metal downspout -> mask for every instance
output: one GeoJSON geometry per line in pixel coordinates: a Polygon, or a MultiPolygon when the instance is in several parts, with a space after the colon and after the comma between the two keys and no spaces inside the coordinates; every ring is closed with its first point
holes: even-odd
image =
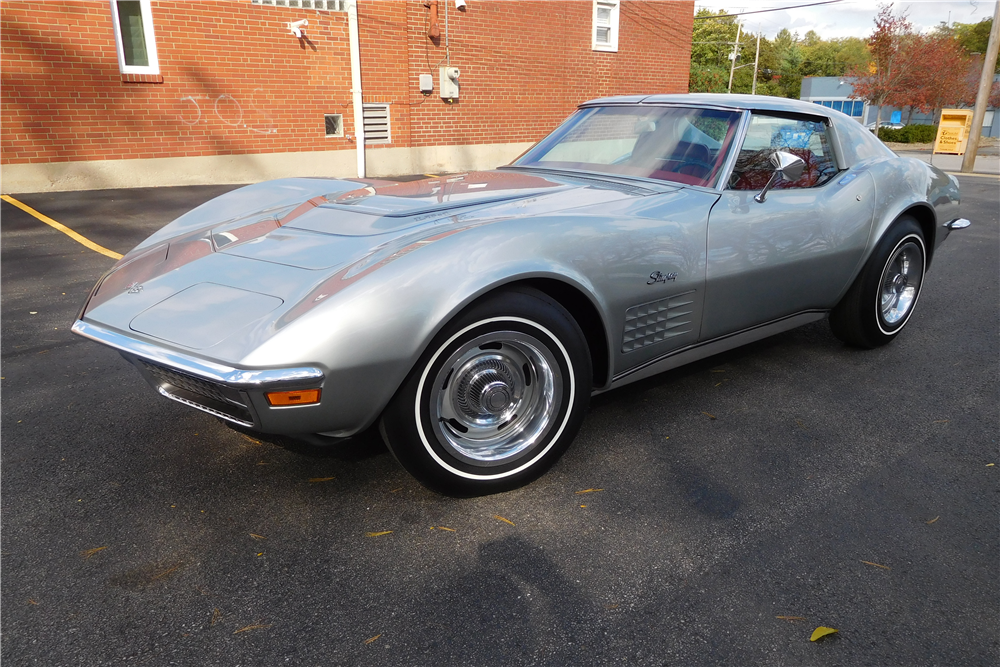
{"type": "Polygon", "coordinates": [[[352,95],[356,145],[358,178],[366,178],[365,136],[363,114],[362,91],[357,0],[348,0],[346,5],[349,29],[349,43],[350,47],[352,95]]]}

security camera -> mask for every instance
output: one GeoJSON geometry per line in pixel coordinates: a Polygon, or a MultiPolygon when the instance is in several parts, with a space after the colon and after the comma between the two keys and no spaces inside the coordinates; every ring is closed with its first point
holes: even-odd
{"type": "Polygon", "coordinates": [[[304,27],[308,25],[308,20],[306,19],[288,23],[288,27],[292,35],[296,37],[301,39],[303,37],[304,27]]]}

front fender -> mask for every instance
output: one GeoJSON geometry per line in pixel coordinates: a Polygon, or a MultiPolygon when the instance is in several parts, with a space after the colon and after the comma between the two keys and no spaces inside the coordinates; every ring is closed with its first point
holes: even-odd
{"type": "Polygon", "coordinates": [[[425,240],[416,248],[366,270],[371,272],[328,297],[277,330],[275,334],[241,360],[241,365],[252,367],[315,365],[324,368],[323,413],[328,416],[321,428],[312,422],[310,430],[346,436],[368,427],[376,420],[435,336],[462,310],[489,292],[515,282],[542,278],[562,281],[586,295],[602,318],[606,339],[611,340],[606,318],[607,306],[581,270],[569,258],[573,244],[573,220],[528,218],[467,229],[431,241],[425,240]]]}

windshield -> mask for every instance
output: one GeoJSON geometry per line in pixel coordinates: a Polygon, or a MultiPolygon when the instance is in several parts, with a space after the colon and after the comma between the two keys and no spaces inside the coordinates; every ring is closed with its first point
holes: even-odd
{"type": "Polygon", "coordinates": [[[656,179],[712,187],[719,176],[740,117],[740,112],[710,109],[638,106],[598,107],[580,110],[517,161],[513,165],[594,172],[656,179]]]}

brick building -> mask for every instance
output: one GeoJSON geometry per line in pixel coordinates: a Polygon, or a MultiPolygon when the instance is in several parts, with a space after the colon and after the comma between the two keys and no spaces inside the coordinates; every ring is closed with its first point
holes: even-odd
{"type": "Polygon", "coordinates": [[[205,183],[240,183],[285,176],[358,176],[350,20],[356,6],[365,167],[369,176],[484,168],[506,163],[556,126],[581,101],[610,94],[687,92],[694,2],[646,2],[639,0],[439,0],[264,0],[169,1],[165,0],[108,0],[31,2],[14,0],[0,4],[0,56],[2,60],[0,160],[3,192],[205,183]],[[460,69],[457,95],[447,90],[446,66],[460,69]],[[429,38],[436,13],[439,37],[429,38]]]}

